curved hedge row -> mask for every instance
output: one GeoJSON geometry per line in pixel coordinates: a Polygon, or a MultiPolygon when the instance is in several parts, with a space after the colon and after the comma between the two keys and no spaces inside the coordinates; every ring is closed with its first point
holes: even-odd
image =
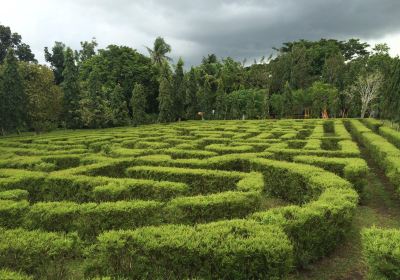
{"type": "MultiPolygon", "coordinates": [[[[342,240],[351,223],[353,213],[358,203],[358,196],[349,182],[333,174],[316,167],[294,163],[288,163],[265,159],[252,159],[248,161],[252,170],[261,172],[264,176],[265,184],[267,192],[273,190],[280,194],[285,190],[291,198],[302,197],[295,201],[304,205],[278,208],[253,214],[247,223],[254,219],[253,225],[270,227],[281,230],[285,233],[282,238],[289,238],[292,249],[284,251],[286,260],[279,258],[275,264],[278,268],[271,269],[271,265],[254,268],[254,272],[242,270],[252,265],[241,259],[234,262],[222,263],[211,258],[212,263],[218,264],[216,268],[210,268],[210,264],[202,252],[206,248],[214,249],[222,246],[228,250],[225,254],[229,256],[236,254],[230,251],[236,247],[234,240],[230,247],[223,242],[206,244],[215,238],[212,225],[217,224],[223,226],[232,223],[227,221],[190,227],[173,225],[138,229],[134,231],[122,231],[106,233],[99,236],[98,242],[91,251],[91,264],[88,269],[88,273],[95,274],[117,276],[125,276],[130,273],[152,276],[165,275],[178,278],[193,277],[208,277],[204,274],[211,271],[217,275],[222,271],[237,278],[254,277],[281,277],[287,272],[292,270],[292,259],[296,266],[305,266],[310,262],[327,254],[342,240]],[[264,274],[258,275],[251,274],[260,271],[264,274]],[[207,228],[207,234],[203,232],[202,228],[207,228]],[[137,266],[128,266],[137,262],[137,266]],[[139,236],[146,239],[138,240],[139,236]],[[300,180],[300,184],[295,183],[300,180]]],[[[277,255],[282,255],[282,248],[278,249],[275,245],[270,244],[277,255]]],[[[252,250],[260,251],[256,245],[252,250]]],[[[244,232],[249,226],[242,227],[244,232]]],[[[269,236],[269,241],[276,239],[269,236]]]]}
{"type": "Polygon", "coordinates": [[[395,186],[398,192],[400,193],[400,150],[381,136],[376,134],[366,127],[360,121],[356,120],[348,120],[347,124],[351,132],[356,139],[365,146],[368,151],[373,157],[380,167],[384,170],[386,175],[389,179],[395,186]]]}

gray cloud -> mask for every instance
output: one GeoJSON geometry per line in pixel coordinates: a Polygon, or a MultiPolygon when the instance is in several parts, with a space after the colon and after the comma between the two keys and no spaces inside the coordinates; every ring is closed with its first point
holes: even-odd
{"type": "MultiPolygon", "coordinates": [[[[62,41],[75,48],[79,48],[79,42],[96,36],[102,48],[111,43],[128,45],[145,53],[144,45],[151,45],[157,35],[163,36],[173,46],[173,58],[181,56],[190,64],[198,63],[205,54],[214,53],[221,57],[230,56],[236,59],[254,58],[270,54],[272,46],[278,46],[283,42],[302,38],[309,39],[330,38],[345,39],[357,36],[365,40],[372,41],[400,35],[400,1],[396,0],[297,0],[235,0],[231,1],[223,0],[186,1],[138,0],[134,1],[126,0],[73,0],[67,1],[45,0],[32,1],[31,0],[7,1],[0,11],[0,23],[11,26],[13,30],[19,32],[27,43],[31,45],[39,60],[43,61],[43,47],[52,45],[55,40],[62,41]]],[[[399,43],[394,42],[391,47],[400,51],[399,43]]]]}

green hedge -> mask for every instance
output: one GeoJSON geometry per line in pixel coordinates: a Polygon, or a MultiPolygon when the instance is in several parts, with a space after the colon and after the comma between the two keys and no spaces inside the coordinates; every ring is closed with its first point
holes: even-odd
{"type": "Polygon", "coordinates": [[[400,149],[400,131],[397,131],[389,127],[383,126],[382,125],[379,129],[379,134],[380,134],[384,137],[390,142],[398,148],[400,149]]]}
{"type": "Polygon", "coordinates": [[[33,278],[32,277],[25,274],[16,272],[6,269],[1,269],[0,272],[0,279],[5,280],[33,280],[33,278]]]}
{"type": "Polygon", "coordinates": [[[28,191],[19,189],[12,189],[14,190],[2,191],[0,193],[0,200],[17,200],[15,201],[22,200],[27,200],[29,195],[28,191]]]}
{"type": "Polygon", "coordinates": [[[211,145],[207,145],[204,149],[210,151],[216,152],[220,154],[243,153],[253,152],[253,147],[249,145],[232,146],[221,144],[209,144],[211,145]]]}
{"type": "Polygon", "coordinates": [[[333,158],[300,155],[293,158],[294,162],[304,163],[318,166],[323,168],[345,178],[351,182],[352,182],[355,188],[360,195],[366,182],[366,177],[369,171],[368,166],[364,159],[358,158],[333,158]]]}
{"type": "Polygon", "coordinates": [[[378,131],[381,126],[383,126],[383,122],[379,120],[371,118],[366,118],[361,120],[366,126],[375,132],[379,132],[378,131]]]}
{"type": "Polygon", "coordinates": [[[380,135],[376,134],[366,127],[359,121],[355,120],[349,120],[347,124],[350,130],[356,139],[365,146],[373,158],[384,171],[386,175],[389,179],[395,186],[398,192],[400,192],[400,150],[390,143],[384,138],[380,135]]]}
{"type": "Polygon", "coordinates": [[[66,279],[68,272],[68,263],[80,254],[80,242],[76,235],[67,235],[52,233],[47,233],[39,231],[28,231],[20,229],[11,230],[7,230],[0,228],[0,266],[4,268],[9,268],[15,270],[22,271],[28,274],[33,275],[38,279],[66,279]]]}
{"type": "Polygon", "coordinates": [[[141,226],[159,224],[162,210],[162,203],[151,201],[120,201],[116,202],[104,202],[99,204],[93,203],[78,204],[73,202],[49,202],[37,203],[31,206],[25,218],[24,226],[30,229],[42,229],[48,231],[62,231],[66,232],[77,231],[83,238],[93,238],[102,231],[116,229],[129,229],[136,228],[141,226]]]}
{"type": "Polygon", "coordinates": [[[235,188],[235,184],[245,175],[244,173],[215,170],[199,169],[193,169],[169,167],[143,166],[134,166],[127,169],[127,174],[129,177],[159,180],[184,182],[190,186],[190,192],[194,194],[201,194],[212,193],[231,190],[235,188]]]}
{"type": "Polygon", "coordinates": [[[184,183],[161,181],[144,180],[136,179],[125,179],[121,180],[116,180],[106,185],[97,186],[93,190],[93,198],[97,201],[116,201],[120,200],[143,199],[148,199],[167,200],[180,195],[185,195],[189,189],[188,185],[184,183]]]}
{"type": "Polygon", "coordinates": [[[369,229],[363,229],[362,235],[363,255],[369,269],[369,279],[384,280],[395,280],[400,279],[400,231],[396,229],[386,230],[388,229],[371,228],[369,229]]]}
{"type": "Polygon", "coordinates": [[[166,218],[168,222],[189,224],[202,223],[223,219],[242,218],[258,210],[260,206],[261,196],[260,192],[222,192],[217,194],[193,196],[194,197],[179,197],[172,200],[166,205],[165,212],[166,218]]]}
{"type": "Polygon", "coordinates": [[[29,204],[28,202],[24,200],[20,201],[8,200],[0,200],[0,227],[12,228],[19,227],[22,223],[24,217],[29,209],[29,204]]]}
{"type": "Polygon", "coordinates": [[[42,157],[42,160],[47,163],[50,163],[55,165],[57,169],[62,169],[74,167],[79,165],[80,163],[81,158],[80,156],[72,155],[56,155],[54,156],[50,156],[42,157]]]}
{"type": "Polygon", "coordinates": [[[292,247],[285,235],[279,228],[271,226],[264,226],[252,221],[238,220],[231,220],[192,227],[175,225],[142,228],[134,231],[112,231],[101,234],[98,238],[98,243],[94,245],[88,253],[87,275],[111,276],[113,278],[124,277],[132,279],[140,278],[155,279],[186,279],[190,278],[215,279],[282,279],[292,268],[293,262],[292,247]]]}
{"type": "Polygon", "coordinates": [[[296,265],[304,266],[321,257],[325,256],[337,246],[349,230],[354,212],[358,202],[358,195],[352,188],[350,183],[334,174],[313,166],[262,159],[258,159],[253,162],[255,168],[261,171],[264,175],[266,188],[280,196],[298,203],[303,203],[310,201],[302,206],[292,206],[277,208],[262,212],[255,213],[252,217],[256,220],[266,224],[273,224],[282,227],[294,246],[296,265]]]}

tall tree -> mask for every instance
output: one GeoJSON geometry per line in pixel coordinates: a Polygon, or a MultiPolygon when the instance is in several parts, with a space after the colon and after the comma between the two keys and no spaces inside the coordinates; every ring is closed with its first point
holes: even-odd
{"type": "Polygon", "coordinates": [[[101,128],[109,126],[111,120],[109,116],[111,115],[110,111],[109,102],[103,91],[102,83],[98,78],[98,74],[96,68],[89,76],[87,81],[85,81],[85,85],[83,88],[82,97],[80,101],[80,113],[82,120],[83,126],[90,128],[101,128]]]}
{"type": "Polygon", "coordinates": [[[179,120],[183,117],[184,113],[185,90],[184,72],[183,69],[184,62],[180,57],[175,68],[175,72],[173,78],[173,104],[175,112],[175,120],[179,120]]]}
{"type": "Polygon", "coordinates": [[[79,75],[77,67],[75,63],[74,56],[73,52],[71,48],[67,48],[65,52],[64,69],[62,74],[62,78],[63,82],[61,84],[64,93],[63,108],[63,117],[68,128],[76,128],[80,127],[80,119],[79,108],[80,96],[79,79],[79,75]]]}
{"type": "Polygon", "coordinates": [[[165,60],[169,61],[173,60],[171,58],[166,55],[171,52],[171,46],[165,42],[165,40],[161,37],[157,37],[155,41],[154,42],[153,49],[146,47],[149,53],[152,60],[156,65],[161,66],[165,60]]]}
{"type": "Polygon", "coordinates": [[[395,121],[400,123],[400,60],[398,57],[395,62],[394,67],[391,74],[387,89],[384,91],[383,100],[383,117],[388,118],[395,121]]]}
{"type": "Polygon", "coordinates": [[[160,83],[158,100],[159,102],[159,114],[158,121],[162,123],[168,122],[172,122],[174,119],[175,113],[174,113],[172,93],[171,76],[171,71],[168,63],[164,62],[161,67],[160,83]]]}
{"type": "Polygon", "coordinates": [[[325,111],[329,116],[333,116],[337,115],[338,105],[338,90],[333,86],[329,84],[324,83],[320,81],[317,81],[312,84],[312,86],[307,90],[310,97],[309,97],[312,102],[311,115],[314,117],[321,117],[325,111]]]}
{"type": "Polygon", "coordinates": [[[206,75],[205,78],[204,83],[202,87],[200,92],[201,94],[201,98],[200,102],[201,106],[201,110],[205,113],[206,118],[212,118],[209,116],[213,113],[212,112],[215,102],[215,95],[212,88],[213,79],[215,79],[210,75],[206,75]]]}
{"type": "Polygon", "coordinates": [[[136,83],[142,84],[145,89],[149,107],[147,112],[158,113],[158,105],[157,98],[159,85],[157,79],[157,72],[155,68],[152,64],[151,59],[139,53],[135,50],[129,47],[123,46],[111,45],[104,49],[100,49],[97,54],[81,63],[80,68],[80,78],[86,90],[90,76],[96,79],[102,85],[107,88],[107,92],[112,91],[118,84],[122,87],[125,100],[129,113],[129,117],[133,116],[130,104],[133,88],[136,83]]]}
{"type": "Polygon", "coordinates": [[[293,105],[294,103],[292,90],[290,86],[289,82],[286,82],[282,96],[282,106],[283,106],[281,111],[285,117],[292,117],[293,115],[293,105]]]}
{"type": "Polygon", "coordinates": [[[364,118],[366,113],[371,107],[371,103],[377,99],[379,95],[383,80],[383,75],[379,72],[375,72],[373,73],[361,74],[356,81],[349,92],[350,96],[359,95],[361,102],[361,112],[360,114],[361,118],[364,118]]]}
{"type": "Polygon", "coordinates": [[[65,54],[66,47],[64,43],[56,41],[53,47],[52,48],[51,53],[47,47],[44,48],[45,56],[45,60],[50,63],[52,69],[54,73],[55,79],[56,84],[58,85],[62,83],[63,79],[63,77],[65,54]]]}
{"type": "Polygon", "coordinates": [[[132,94],[131,102],[132,112],[132,124],[135,126],[146,123],[146,112],[147,100],[145,91],[144,87],[140,84],[136,83],[134,87],[132,94]]]}
{"type": "Polygon", "coordinates": [[[30,46],[22,42],[22,37],[17,33],[12,33],[10,27],[5,26],[0,24],[0,64],[2,64],[7,54],[7,50],[11,48],[14,50],[14,53],[20,61],[31,62],[37,62],[30,48],[30,46]]]}
{"type": "Polygon", "coordinates": [[[216,112],[215,112],[217,120],[218,119],[226,119],[227,115],[228,107],[228,103],[226,99],[226,94],[223,82],[220,78],[218,81],[218,87],[216,93],[216,101],[215,108],[216,112]]]}
{"type": "Polygon", "coordinates": [[[199,112],[197,95],[198,89],[197,81],[196,76],[195,70],[192,66],[191,68],[187,75],[187,84],[186,91],[185,106],[186,118],[189,119],[195,119],[198,112],[199,112]]]}
{"type": "Polygon", "coordinates": [[[9,48],[5,59],[1,91],[0,100],[1,100],[0,113],[0,120],[2,135],[7,131],[13,131],[15,130],[20,131],[24,126],[26,119],[26,98],[21,77],[19,72],[18,61],[12,48],[9,48]]]}
{"type": "Polygon", "coordinates": [[[123,89],[119,84],[117,84],[110,94],[109,108],[111,125],[114,126],[123,126],[129,124],[129,117],[128,106],[127,106],[124,94],[123,89]]]}
{"type": "Polygon", "coordinates": [[[79,62],[80,63],[89,59],[95,55],[96,53],[96,47],[99,45],[94,37],[90,42],[88,41],[80,42],[81,48],[81,50],[77,51],[76,50],[75,56],[79,62]]]}
{"type": "Polygon", "coordinates": [[[27,101],[27,124],[29,128],[39,132],[51,130],[58,127],[62,111],[63,99],[62,91],[59,86],[55,85],[54,80],[54,75],[51,69],[43,65],[21,62],[19,68],[23,82],[24,89],[27,101]]]}

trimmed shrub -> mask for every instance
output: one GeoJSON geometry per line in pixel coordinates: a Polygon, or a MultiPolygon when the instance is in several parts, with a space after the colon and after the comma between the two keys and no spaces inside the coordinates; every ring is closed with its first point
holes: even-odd
{"type": "Polygon", "coordinates": [[[177,196],[186,194],[189,189],[188,185],[184,183],[162,181],[158,181],[134,179],[125,179],[117,181],[117,180],[106,185],[98,186],[93,189],[93,196],[96,201],[116,201],[120,200],[143,199],[168,200],[177,196]]]}
{"type": "Polygon", "coordinates": [[[61,231],[66,232],[77,231],[83,238],[93,238],[99,233],[106,230],[117,229],[130,229],[147,225],[160,224],[160,216],[162,209],[162,204],[154,201],[120,201],[118,202],[106,202],[98,204],[92,203],[79,204],[72,202],[56,202],[38,203],[33,205],[27,214],[25,220],[25,227],[32,229],[41,229],[49,231],[61,231]]]}
{"type": "Polygon", "coordinates": [[[12,189],[14,190],[2,191],[0,193],[0,200],[16,200],[14,201],[23,200],[27,200],[29,195],[29,194],[26,190],[16,189],[12,189]]]}
{"type": "Polygon", "coordinates": [[[360,120],[369,128],[375,132],[378,132],[379,128],[385,124],[381,121],[376,119],[370,118],[365,118],[360,120]]]}
{"type": "Polygon", "coordinates": [[[13,228],[21,226],[24,217],[27,212],[29,207],[29,203],[28,202],[24,200],[20,201],[8,200],[0,200],[0,227],[13,228]]]}
{"type": "Polygon", "coordinates": [[[254,214],[253,218],[265,224],[272,224],[281,226],[292,242],[294,246],[296,265],[303,266],[331,252],[343,238],[350,227],[354,211],[358,203],[358,196],[349,182],[333,174],[312,166],[261,159],[254,159],[254,168],[261,171],[264,175],[266,188],[280,197],[299,203],[309,202],[302,207],[292,206],[277,208],[254,214]],[[317,198],[314,202],[309,200],[317,198]]]}
{"type": "Polygon", "coordinates": [[[362,230],[362,235],[363,255],[369,269],[369,279],[386,280],[386,279],[391,280],[400,279],[400,231],[396,229],[387,229],[371,228],[362,230]]]}
{"type": "Polygon", "coordinates": [[[292,246],[286,237],[279,228],[271,226],[264,226],[252,221],[232,220],[191,227],[179,225],[172,225],[142,228],[134,231],[113,231],[101,234],[97,242],[88,253],[89,261],[86,271],[88,275],[112,276],[112,278],[125,277],[129,278],[170,279],[202,278],[209,279],[213,278],[236,279],[282,279],[292,268],[292,246]]]}
{"type": "Polygon", "coordinates": [[[39,231],[28,231],[21,229],[7,230],[0,228],[0,266],[4,268],[9,268],[15,270],[19,270],[34,276],[38,279],[66,279],[68,272],[68,262],[74,259],[80,252],[80,242],[76,235],[67,235],[52,233],[47,233],[39,231]]]}
{"type": "Polygon", "coordinates": [[[365,146],[374,159],[378,164],[385,172],[386,175],[389,179],[395,186],[398,192],[400,192],[400,150],[390,143],[383,137],[374,133],[366,127],[359,121],[353,120],[349,120],[347,124],[351,132],[357,140],[365,146]]]}
{"type": "Polygon", "coordinates": [[[391,128],[385,126],[381,126],[379,129],[379,134],[381,135],[398,148],[400,149],[400,131],[397,131],[391,128]]]}
{"type": "Polygon", "coordinates": [[[5,280],[32,280],[34,279],[30,276],[28,276],[25,274],[16,272],[6,269],[1,269],[0,272],[0,279],[5,280]]]}
{"type": "Polygon", "coordinates": [[[174,199],[167,203],[165,211],[167,222],[188,224],[203,223],[223,219],[242,218],[255,211],[259,208],[261,199],[261,194],[257,192],[224,192],[216,194],[194,196],[192,197],[179,197],[174,199]]]}
{"type": "Polygon", "coordinates": [[[366,177],[368,173],[368,166],[366,162],[362,159],[358,158],[332,158],[312,156],[296,156],[293,158],[294,162],[299,162],[318,166],[336,174],[345,178],[354,184],[354,186],[358,193],[361,194],[366,183],[366,177]]]}
{"type": "Polygon", "coordinates": [[[231,146],[226,145],[222,144],[212,144],[205,147],[205,150],[216,152],[221,154],[240,153],[246,153],[251,152],[253,151],[253,147],[249,145],[231,146]]]}
{"type": "Polygon", "coordinates": [[[129,177],[149,179],[183,182],[189,184],[191,193],[196,194],[201,194],[225,191],[234,189],[237,182],[238,181],[245,176],[245,173],[202,169],[192,169],[168,167],[142,166],[135,166],[127,169],[127,174],[129,177]]]}

